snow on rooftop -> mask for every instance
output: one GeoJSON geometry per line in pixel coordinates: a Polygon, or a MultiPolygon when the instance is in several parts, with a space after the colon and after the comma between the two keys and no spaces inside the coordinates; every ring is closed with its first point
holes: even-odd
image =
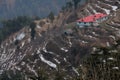
{"type": "Polygon", "coordinates": [[[57,68],[56,64],[55,64],[52,62],[45,59],[41,53],[39,56],[42,61],[52,67],[56,69],[57,68]]]}
{"type": "Polygon", "coordinates": [[[18,40],[22,40],[25,36],[25,33],[20,33],[22,34],[17,35],[16,39],[18,40]]]}

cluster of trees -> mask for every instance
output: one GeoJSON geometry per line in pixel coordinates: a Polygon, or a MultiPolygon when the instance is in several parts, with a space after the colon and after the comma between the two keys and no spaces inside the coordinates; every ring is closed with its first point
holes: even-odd
{"type": "Polygon", "coordinates": [[[78,6],[81,0],[74,0],[67,2],[65,7],[64,5],[62,8],[63,11],[67,9],[72,8],[77,9],[78,6]]]}
{"type": "Polygon", "coordinates": [[[20,16],[16,18],[15,18],[11,20],[12,19],[8,20],[5,20],[1,22],[3,25],[2,29],[1,27],[0,30],[0,43],[7,37],[13,33],[17,31],[26,26],[30,25],[30,23],[31,23],[33,19],[29,17],[24,16],[20,16]]]}
{"type": "MultiPolygon", "coordinates": [[[[30,26],[30,27],[32,31],[31,35],[32,39],[34,38],[35,34],[35,27],[36,27],[35,23],[32,22],[35,20],[39,20],[41,19],[37,16],[31,18],[31,17],[24,16],[21,16],[17,17],[13,19],[5,20],[1,21],[1,24],[4,26],[0,28],[0,43],[9,36],[13,33],[17,32],[18,31],[24,27],[29,26],[30,26]]],[[[51,13],[47,16],[51,21],[52,23],[54,19],[54,13],[53,12],[49,12],[51,13]]]]}

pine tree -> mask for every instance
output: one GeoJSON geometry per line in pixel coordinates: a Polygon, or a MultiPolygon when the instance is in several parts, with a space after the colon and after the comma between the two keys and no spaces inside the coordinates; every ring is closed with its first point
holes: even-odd
{"type": "Polygon", "coordinates": [[[33,21],[30,25],[31,31],[31,39],[33,40],[35,36],[36,31],[35,30],[36,25],[33,21]]]}
{"type": "Polygon", "coordinates": [[[51,21],[52,23],[54,19],[54,13],[52,12],[50,12],[48,16],[48,17],[51,21]]]}
{"type": "Polygon", "coordinates": [[[81,0],[72,0],[74,4],[74,8],[77,9],[78,5],[81,0]]]}

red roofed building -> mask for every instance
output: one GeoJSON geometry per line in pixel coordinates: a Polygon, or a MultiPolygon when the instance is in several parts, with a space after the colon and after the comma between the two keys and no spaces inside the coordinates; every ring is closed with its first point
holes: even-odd
{"type": "Polygon", "coordinates": [[[92,15],[82,18],[78,20],[77,19],[77,24],[80,28],[81,27],[87,26],[96,25],[101,22],[105,20],[106,20],[108,15],[106,14],[101,13],[97,13],[97,14],[92,15]]]}

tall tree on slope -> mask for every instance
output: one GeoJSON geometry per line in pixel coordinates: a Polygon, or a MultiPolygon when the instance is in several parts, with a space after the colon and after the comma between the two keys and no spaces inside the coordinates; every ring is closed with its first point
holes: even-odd
{"type": "Polygon", "coordinates": [[[81,0],[72,0],[74,4],[74,8],[76,9],[78,5],[81,0]]]}

